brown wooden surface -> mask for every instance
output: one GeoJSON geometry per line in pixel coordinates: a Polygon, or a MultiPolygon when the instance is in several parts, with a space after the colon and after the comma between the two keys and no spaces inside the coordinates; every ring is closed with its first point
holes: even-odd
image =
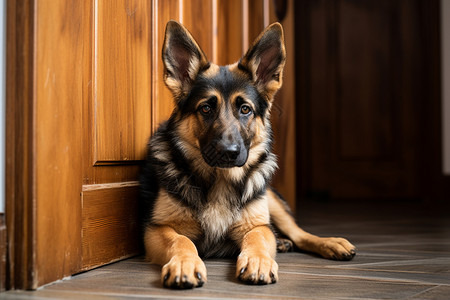
{"type": "Polygon", "coordinates": [[[151,7],[138,5],[134,2],[121,3],[114,14],[105,6],[118,4],[103,2],[96,6],[96,0],[90,3],[86,2],[83,9],[85,18],[83,25],[83,57],[84,71],[82,87],[83,93],[83,184],[97,184],[137,180],[139,160],[143,158],[146,143],[151,131],[151,108],[150,89],[151,81],[150,70],[151,66],[150,61],[151,54],[150,47],[151,30],[150,21],[151,7]],[[96,29],[95,24],[99,22],[103,24],[96,29]],[[113,149],[110,153],[104,146],[113,149]],[[107,160],[105,155],[114,155],[107,160]],[[104,145],[99,147],[105,150],[98,149],[99,143],[104,145]],[[100,56],[99,51],[104,52],[100,56]],[[111,26],[109,34],[107,32],[111,26]]]}
{"type": "Polygon", "coordinates": [[[284,29],[284,34],[287,55],[283,78],[283,86],[275,97],[275,99],[272,110],[272,121],[275,141],[274,150],[278,158],[279,169],[274,176],[273,185],[284,197],[289,204],[291,208],[295,211],[297,201],[296,190],[296,173],[297,175],[296,164],[297,155],[296,148],[296,101],[295,78],[296,74],[294,66],[296,58],[294,44],[295,31],[294,26],[294,17],[293,2],[295,1],[289,0],[287,14],[284,20],[277,20],[274,13],[273,2],[270,3],[270,23],[280,21],[284,29]]]}
{"type": "Polygon", "coordinates": [[[244,24],[242,0],[217,0],[217,36],[214,38],[217,38],[217,61],[213,63],[221,65],[226,65],[231,64],[239,60],[244,53],[243,44],[243,31],[242,31],[244,24]]]}
{"type": "Polygon", "coordinates": [[[127,181],[136,184],[140,161],[143,157],[148,134],[172,113],[172,98],[162,80],[161,50],[166,22],[171,19],[183,21],[193,33],[211,60],[216,59],[220,63],[233,63],[243,54],[243,43],[250,39],[243,34],[254,35],[263,18],[258,16],[250,20],[249,15],[244,15],[242,1],[205,2],[199,1],[124,1],[112,3],[93,0],[89,1],[8,2],[7,167],[7,218],[9,262],[8,273],[10,287],[33,289],[41,285],[98,265],[136,253],[136,246],[128,241],[135,238],[136,226],[130,223],[136,203],[136,187],[127,186],[127,181]],[[206,15],[199,22],[198,11],[206,15]]]}
{"type": "Polygon", "coordinates": [[[316,1],[303,3],[299,9],[303,16],[298,29],[305,57],[298,68],[302,82],[298,85],[304,89],[300,114],[306,120],[302,138],[303,152],[302,168],[306,170],[300,180],[305,182],[303,193],[315,197],[366,198],[419,197],[422,155],[420,151],[424,132],[421,126],[426,123],[421,107],[426,107],[429,101],[440,101],[436,98],[429,99],[427,91],[421,80],[427,76],[421,63],[428,61],[425,50],[429,46],[421,40],[428,34],[422,25],[425,20],[417,1],[410,2],[394,1],[368,1],[364,2],[342,1],[316,1]]]}
{"type": "Polygon", "coordinates": [[[249,47],[262,31],[268,24],[264,24],[264,18],[265,10],[270,8],[264,6],[264,1],[258,0],[248,0],[248,9],[246,18],[248,23],[248,28],[247,47],[249,47]]]}
{"type": "Polygon", "coordinates": [[[160,123],[166,120],[170,115],[173,109],[174,105],[171,94],[165,85],[163,79],[163,66],[161,56],[165,30],[165,26],[168,21],[172,19],[180,22],[180,0],[154,0],[152,8],[152,19],[153,35],[151,48],[152,54],[152,121],[153,131],[155,131],[160,123]]]}
{"type": "Polygon", "coordinates": [[[72,274],[80,270],[81,244],[81,215],[82,209],[80,200],[82,171],[82,93],[81,87],[83,71],[83,37],[80,25],[87,16],[83,14],[83,5],[78,1],[62,1],[38,2],[36,7],[35,58],[34,71],[36,75],[34,82],[35,120],[33,134],[35,142],[35,175],[33,179],[36,184],[35,197],[36,221],[33,225],[36,233],[35,246],[36,267],[35,267],[33,288],[72,274]]]}
{"type": "MultiPolygon", "coordinates": [[[[82,25],[83,45],[83,72],[81,88],[82,89],[83,117],[82,125],[83,133],[83,147],[82,151],[83,163],[83,172],[82,183],[87,185],[135,180],[138,175],[138,162],[118,159],[114,161],[104,161],[97,163],[98,159],[96,156],[96,128],[99,127],[105,128],[107,126],[99,124],[105,121],[97,119],[97,112],[96,103],[98,86],[95,82],[97,72],[95,67],[97,58],[95,44],[95,38],[98,36],[95,27],[97,15],[96,10],[95,1],[90,1],[83,4],[83,21],[82,25]]],[[[120,139],[120,133],[123,123],[118,122],[119,126],[111,126],[109,136],[114,135],[113,131],[118,130],[115,140],[120,139]]],[[[127,79],[128,73],[122,71],[120,81],[125,82],[132,81],[127,79]]],[[[122,99],[122,103],[127,103],[132,107],[136,99],[122,99]]],[[[122,118],[132,122],[134,117],[124,113],[122,118]]],[[[130,69],[137,65],[140,61],[132,60],[129,64],[130,69]]],[[[121,10],[122,14],[128,15],[124,5],[121,10]]],[[[147,114],[147,121],[141,120],[145,127],[149,125],[147,114]]],[[[121,59],[127,60],[129,57],[122,53],[121,59]]],[[[109,99],[113,103],[118,103],[118,99],[109,99]]],[[[145,55],[142,60],[146,61],[147,57],[145,55]]],[[[126,108],[124,112],[130,112],[126,108]]],[[[106,144],[111,142],[104,141],[106,144]]],[[[109,95],[113,98],[115,95],[109,95]]],[[[128,150],[134,153],[136,151],[128,150]]],[[[136,15],[136,11],[132,16],[136,15]]]]}
{"type": "Polygon", "coordinates": [[[212,0],[184,0],[183,2],[182,21],[183,25],[189,30],[206,55],[209,61],[212,61],[213,57],[213,13],[212,0]]]}
{"type": "Polygon", "coordinates": [[[95,59],[93,84],[95,89],[94,98],[94,120],[95,128],[90,129],[95,131],[96,138],[93,150],[96,164],[109,163],[118,163],[143,159],[146,144],[151,132],[151,121],[149,117],[151,112],[151,50],[151,2],[147,1],[98,1],[96,6],[95,51],[94,55],[95,59]]]}
{"type": "Polygon", "coordinates": [[[82,218],[82,270],[91,269],[98,266],[138,254],[143,250],[140,247],[138,221],[136,214],[137,208],[138,184],[138,182],[127,183],[84,186],[82,194],[82,203],[83,207],[82,218]]]}
{"type": "Polygon", "coordinates": [[[7,251],[7,232],[5,222],[5,215],[2,213],[0,213],[0,292],[4,291],[6,288],[6,279],[7,251]]]}
{"type": "Polygon", "coordinates": [[[142,1],[100,2],[93,1],[90,5],[85,6],[85,15],[91,17],[84,23],[84,55],[85,59],[83,93],[83,139],[84,143],[82,193],[79,201],[82,201],[81,244],[80,270],[84,270],[114,261],[137,253],[137,196],[136,187],[140,161],[144,158],[146,144],[151,132],[151,51],[152,27],[151,20],[152,10],[151,3],[142,1]],[[128,185],[133,180],[133,189],[128,185]],[[134,218],[134,222],[129,221],[134,218]]]}
{"type": "Polygon", "coordinates": [[[33,224],[35,220],[35,212],[33,203],[34,195],[34,184],[33,180],[34,164],[34,143],[32,134],[33,124],[33,79],[34,45],[33,41],[34,27],[34,1],[18,1],[8,0],[7,5],[7,56],[6,63],[7,67],[6,84],[6,170],[6,219],[8,234],[8,265],[7,269],[8,275],[7,282],[8,288],[27,288],[33,285],[33,271],[35,266],[34,247],[35,232],[33,230],[33,224]]]}

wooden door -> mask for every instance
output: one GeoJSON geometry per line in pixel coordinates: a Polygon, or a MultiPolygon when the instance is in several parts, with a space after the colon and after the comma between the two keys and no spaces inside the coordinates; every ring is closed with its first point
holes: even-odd
{"type": "Polygon", "coordinates": [[[436,85],[429,80],[434,77],[435,63],[434,25],[437,19],[434,1],[430,7],[426,1],[358,1],[340,0],[336,1],[305,1],[298,5],[296,10],[299,14],[297,25],[298,47],[302,52],[298,61],[301,128],[302,174],[299,178],[304,196],[320,198],[419,198],[424,181],[422,173],[427,169],[423,149],[427,140],[425,128],[433,135],[430,125],[435,123],[427,115],[431,108],[439,104],[439,99],[436,95],[436,85]]]}
{"type": "MultiPolygon", "coordinates": [[[[167,118],[173,108],[170,94],[162,82],[162,65],[160,56],[166,22],[172,18],[184,23],[198,40],[210,60],[222,64],[235,62],[243,53],[251,40],[267,25],[269,6],[267,1],[227,0],[195,1],[171,0],[156,0],[24,1],[9,0],[8,5],[8,125],[7,170],[8,174],[7,213],[9,255],[9,288],[35,288],[46,283],[141,252],[136,213],[139,167],[144,157],[147,139],[160,123],[167,118]],[[249,18],[249,6],[259,13],[249,18]]],[[[295,169],[287,168],[291,175],[283,183],[288,191],[294,187],[295,169]]],[[[280,149],[293,149],[281,143],[280,149]]]]}

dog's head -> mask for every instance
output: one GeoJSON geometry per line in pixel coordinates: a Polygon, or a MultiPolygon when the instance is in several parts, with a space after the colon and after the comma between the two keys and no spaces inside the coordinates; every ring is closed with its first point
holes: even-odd
{"type": "Polygon", "coordinates": [[[225,66],[219,66],[209,62],[204,53],[187,29],[175,21],[171,21],[167,23],[165,39],[162,54],[164,65],[164,81],[173,94],[177,106],[172,117],[176,118],[179,132],[187,146],[186,152],[196,156],[199,150],[204,160],[209,166],[222,168],[239,167],[245,165],[253,148],[259,144],[267,131],[269,113],[275,93],[282,86],[282,74],[286,56],[283,35],[283,29],[279,23],[275,23],[266,28],[258,37],[244,56],[236,64],[225,66]]]}

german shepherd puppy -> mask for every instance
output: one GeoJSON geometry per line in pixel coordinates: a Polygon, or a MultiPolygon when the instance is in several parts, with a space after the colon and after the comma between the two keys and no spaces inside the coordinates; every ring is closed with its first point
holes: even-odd
{"type": "MultiPolygon", "coordinates": [[[[226,66],[219,66],[209,62],[204,53],[187,29],[175,21],[169,21],[167,25],[162,53],[165,83],[172,93],[176,106],[168,121],[162,124],[149,142],[147,160],[141,176],[141,198],[144,204],[144,241],[147,259],[162,266],[161,280],[164,287],[177,288],[201,287],[207,280],[206,268],[201,258],[237,256],[236,276],[241,281],[251,284],[264,284],[275,283],[278,279],[278,266],[274,259],[277,251],[277,244],[272,224],[301,250],[317,253],[327,259],[350,260],[355,254],[355,247],[344,238],[321,238],[308,233],[298,227],[286,203],[269,185],[272,175],[277,167],[276,158],[272,151],[273,137],[269,118],[274,96],[282,84],[282,75],[286,57],[282,25],[278,23],[272,24],[262,32],[245,55],[237,63],[226,66]]],[[[281,242],[280,246],[293,245],[281,242]]]]}

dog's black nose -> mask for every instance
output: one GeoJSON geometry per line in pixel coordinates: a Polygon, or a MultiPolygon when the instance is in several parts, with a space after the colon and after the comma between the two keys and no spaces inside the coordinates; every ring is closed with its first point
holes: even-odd
{"type": "Polygon", "coordinates": [[[233,144],[226,146],[226,148],[224,150],[224,156],[228,158],[230,160],[235,160],[238,156],[240,152],[240,146],[237,144],[233,144]]]}
{"type": "Polygon", "coordinates": [[[245,164],[246,160],[247,160],[248,152],[244,145],[230,141],[218,141],[218,142],[209,144],[202,149],[202,155],[206,163],[210,165],[210,166],[223,168],[240,167],[245,164]]]}

